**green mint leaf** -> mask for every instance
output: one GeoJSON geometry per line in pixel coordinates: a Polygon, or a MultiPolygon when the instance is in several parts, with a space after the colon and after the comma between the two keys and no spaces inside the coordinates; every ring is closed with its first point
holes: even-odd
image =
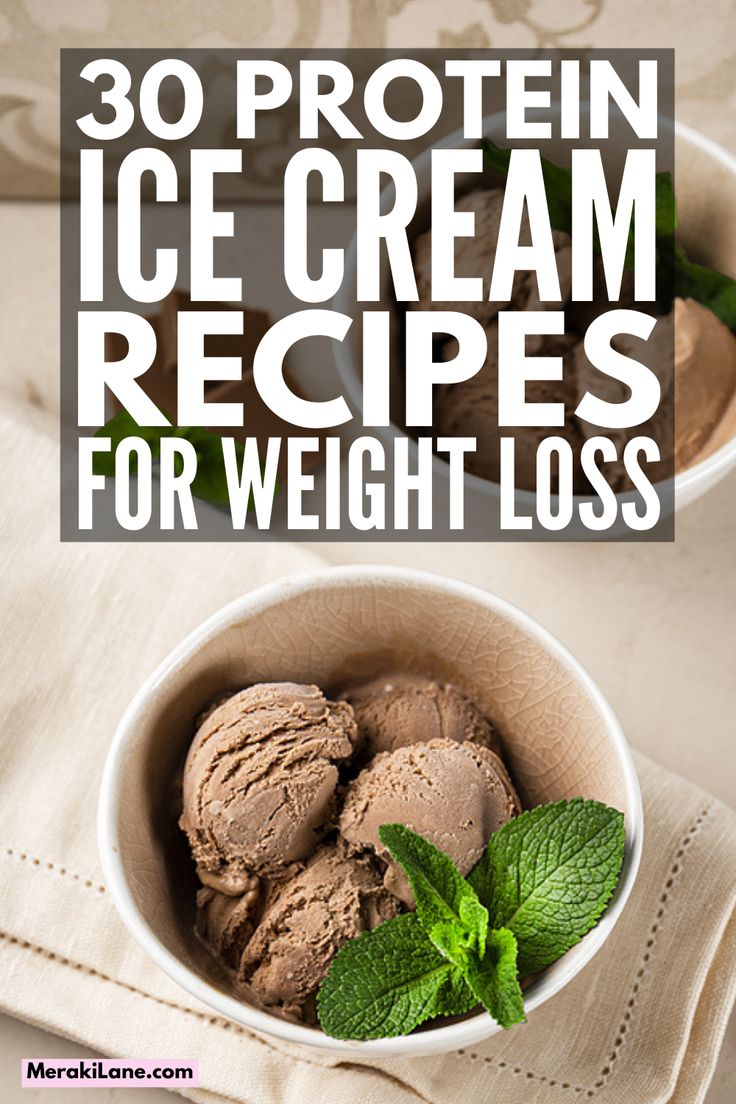
{"type": "MultiPolygon", "coordinates": [[[[676,205],[671,173],[663,171],[655,174],[655,239],[658,301],[667,312],[671,307],[674,291],[669,272],[671,265],[667,263],[672,251],[677,221],[676,205]]],[[[625,265],[630,271],[634,271],[634,228],[632,224],[629,231],[625,257],[625,265]]],[[[601,251],[596,231],[594,243],[597,252],[601,251]]]]}
{"type": "Polygon", "coordinates": [[[678,223],[676,205],[672,177],[669,172],[662,171],[655,174],[655,231],[657,239],[670,239],[674,234],[678,223]]]}
{"type": "Polygon", "coordinates": [[[408,1033],[425,1020],[438,1015],[461,1015],[474,1008],[478,1001],[465,982],[461,973],[432,944],[413,912],[385,921],[372,931],[363,933],[346,944],[335,957],[318,993],[317,1004],[319,1020],[324,1032],[333,1037],[347,1039],[385,1038],[408,1033]]]}
{"type": "MultiPolygon", "coordinates": [[[[206,501],[222,506],[229,506],[229,495],[222,446],[222,437],[199,427],[185,427],[180,434],[192,443],[197,455],[197,470],[191,485],[193,494],[206,501]]],[[[235,440],[235,452],[238,464],[242,465],[244,454],[243,444],[235,440]]]]}
{"type": "MultiPolygon", "coordinates": [[[[542,169],[550,221],[553,228],[570,234],[572,229],[572,171],[541,158],[542,169]]],[[[667,172],[658,172],[655,177],[655,222],[657,238],[668,238],[673,235],[677,224],[676,206],[671,174],[667,172]]],[[[495,171],[504,176],[508,173],[511,150],[501,148],[489,139],[484,139],[482,146],[486,160],[495,171]]],[[[633,259],[633,230],[632,226],[627,253],[633,259]]],[[[600,251],[597,231],[594,236],[595,251],[600,251]]]]}
{"type": "MultiPolygon", "coordinates": [[[[222,437],[202,427],[156,426],[139,426],[126,409],[122,410],[96,432],[95,436],[111,438],[111,452],[95,454],[93,464],[95,474],[113,477],[115,473],[114,453],[118,445],[128,437],[137,436],[146,441],[149,445],[154,463],[160,459],[162,438],[167,437],[186,439],[193,445],[197,456],[197,470],[191,485],[192,493],[200,499],[221,506],[229,505],[229,498],[222,446],[222,437]]],[[[243,445],[235,440],[235,451],[238,464],[242,465],[244,453],[243,445]]],[[[275,493],[279,490],[276,483],[275,493]]]]}
{"type": "MultiPolygon", "coordinates": [[[[655,232],[657,244],[657,267],[658,303],[661,311],[669,312],[674,296],[694,299],[709,309],[732,330],[736,333],[736,280],[708,267],[690,261],[681,247],[676,245],[672,254],[672,239],[678,224],[675,194],[671,173],[663,171],[655,175],[655,232]]],[[[572,172],[542,158],[542,168],[551,226],[571,234],[572,218],[572,172]]],[[[507,176],[511,150],[502,148],[486,138],[482,143],[485,158],[490,167],[503,176],[507,176]]],[[[634,270],[634,229],[633,224],[629,232],[625,262],[627,269],[634,270]]],[[[594,249],[600,253],[598,230],[594,228],[594,249]]]]}
{"type": "Polygon", "coordinates": [[[511,150],[497,145],[493,140],[487,138],[482,140],[481,145],[485,159],[491,169],[503,176],[507,175],[509,169],[511,150]]]}
{"type": "MultiPolygon", "coordinates": [[[[93,458],[93,470],[95,474],[112,477],[115,473],[115,463],[114,454],[119,444],[128,437],[135,436],[142,438],[149,444],[154,462],[160,458],[160,440],[163,435],[173,435],[178,432],[175,426],[139,426],[127,410],[123,409],[119,412],[94,434],[98,437],[111,438],[111,451],[107,453],[96,453],[93,458]]],[[[136,463],[132,456],[131,461],[132,466],[136,463]]]]}
{"type": "Polygon", "coordinates": [[[428,934],[432,943],[451,963],[459,968],[464,974],[467,970],[474,944],[469,934],[456,921],[441,921],[432,926],[428,934]]]}
{"type": "Polygon", "coordinates": [[[736,331],[736,280],[716,271],[693,262],[688,259],[681,247],[676,246],[674,253],[674,286],[676,295],[682,298],[690,298],[694,299],[709,309],[733,331],[736,331]]]}
{"type": "Polygon", "coordinates": [[[624,842],[623,814],[596,801],[578,798],[533,808],[508,823],[492,836],[482,857],[467,879],[490,912],[493,928],[509,928],[518,942],[518,964],[521,977],[538,972],[561,957],[596,924],[617,883],[623,858],[624,842]]]}
{"type": "Polygon", "coordinates": [[[427,840],[402,824],[389,824],[379,827],[379,837],[394,858],[404,870],[409,880],[415,900],[417,917],[428,934],[439,924],[449,923],[458,926],[458,936],[467,935],[470,943],[483,956],[488,925],[488,913],[478,899],[475,891],[462,877],[449,857],[427,840]]]}
{"type": "Polygon", "coordinates": [[[518,979],[517,960],[517,941],[512,932],[505,928],[489,931],[486,952],[482,959],[471,952],[465,972],[465,976],[471,990],[499,1025],[506,1029],[525,1020],[523,997],[518,979]]]}
{"type": "MultiPolygon", "coordinates": [[[[570,170],[558,166],[544,158],[540,158],[550,220],[553,228],[570,234],[572,227],[572,174],[570,170]]],[[[482,141],[482,147],[486,161],[493,170],[504,176],[508,173],[511,151],[500,147],[489,138],[482,141]]]]}

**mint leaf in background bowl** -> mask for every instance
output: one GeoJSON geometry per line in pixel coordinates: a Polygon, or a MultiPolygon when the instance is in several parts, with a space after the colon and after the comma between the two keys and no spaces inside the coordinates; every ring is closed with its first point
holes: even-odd
{"type": "MultiPolygon", "coordinates": [[[[714,269],[691,261],[679,244],[672,245],[672,238],[678,226],[677,208],[672,176],[668,171],[657,172],[655,179],[655,225],[660,309],[666,313],[671,309],[673,297],[692,298],[704,306],[736,333],[736,280],[714,269]]],[[[541,164],[551,225],[555,229],[572,234],[572,171],[541,157],[541,164]]],[[[486,138],[481,143],[485,159],[490,168],[505,178],[508,174],[511,151],[486,138]]],[[[627,267],[633,270],[633,245],[634,229],[630,228],[626,259],[627,267]]],[[[594,243],[597,253],[600,249],[597,231],[594,227],[594,243]]]]}
{"type": "Polygon", "coordinates": [[[584,937],[600,918],[619,880],[624,854],[623,814],[597,801],[576,798],[538,807],[521,814],[491,836],[483,856],[465,880],[446,854],[402,824],[384,825],[380,830],[381,840],[405,871],[415,896],[416,912],[401,915],[350,941],[336,955],[318,993],[318,1016],[325,1034],[344,1039],[375,1039],[407,1034],[431,1017],[463,1015],[481,1003],[501,1027],[508,1028],[525,1020],[521,980],[551,965],[584,937]]]}
{"type": "MultiPolygon", "coordinates": [[[[172,424],[164,426],[140,426],[126,409],[122,409],[94,434],[98,437],[110,438],[111,452],[95,453],[93,460],[93,470],[95,474],[112,478],[116,475],[115,453],[118,446],[128,437],[139,437],[150,446],[152,462],[160,461],[162,438],[176,438],[186,440],[192,445],[197,459],[197,469],[191,484],[192,495],[202,500],[224,508],[228,506],[230,500],[221,435],[202,427],[183,427],[172,424]]],[[[235,438],[234,449],[238,467],[242,467],[244,456],[244,445],[235,438]]],[[[178,475],[182,464],[178,459],[174,469],[178,475]]],[[[131,472],[136,470],[135,458],[131,456],[131,472]]],[[[278,493],[279,487],[277,481],[274,486],[274,493],[278,493]]],[[[161,411],[167,419],[171,420],[166,411],[161,411]]],[[[248,510],[252,505],[252,495],[248,503],[248,510]]]]}

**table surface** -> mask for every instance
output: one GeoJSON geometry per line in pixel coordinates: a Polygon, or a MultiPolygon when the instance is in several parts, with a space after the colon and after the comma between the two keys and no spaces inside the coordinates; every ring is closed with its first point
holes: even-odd
{"type": "MultiPolygon", "coordinates": [[[[733,567],[733,550],[736,545],[735,474],[679,516],[676,543],[659,545],[627,544],[450,545],[427,543],[314,544],[312,548],[329,563],[382,562],[432,570],[478,583],[520,605],[555,633],[586,666],[614,707],[633,746],[730,803],[736,805],[736,742],[733,729],[736,652],[732,627],[736,610],[736,572],[733,567]]],[[[58,388],[58,215],[51,203],[0,203],[0,239],[12,264],[0,265],[0,306],[4,323],[3,356],[0,361],[0,385],[39,405],[55,405],[58,388]]],[[[0,1066],[0,1099],[9,1103],[46,1098],[47,1089],[19,1091],[19,1063],[21,1056],[80,1057],[80,1047],[0,1015],[0,1045],[5,1060],[0,1066]]],[[[736,1098],[736,1023],[732,1022],[706,1104],[731,1104],[736,1098]]],[[[90,1102],[90,1092],[54,1089],[54,1100],[90,1102]]],[[[135,1099],[134,1090],[116,1089],[103,1094],[113,1104],[135,1099]]],[[[164,1104],[163,1090],[149,1090],[147,1101],[164,1104]]]]}

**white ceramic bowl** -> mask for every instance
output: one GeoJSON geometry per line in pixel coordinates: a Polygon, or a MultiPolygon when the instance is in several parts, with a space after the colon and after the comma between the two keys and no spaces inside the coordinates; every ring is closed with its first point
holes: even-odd
{"type": "MultiPolygon", "coordinates": [[[[674,128],[675,160],[675,191],[679,216],[678,239],[692,258],[736,278],[736,158],[713,141],[683,124],[664,119],[661,126],[674,128]]],[[[333,304],[334,309],[357,319],[344,342],[331,342],[346,397],[354,412],[362,409],[362,381],[361,368],[362,330],[355,296],[356,280],[356,251],[354,238],[346,252],[345,277],[333,304]]],[[[670,488],[661,492],[663,515],[689,504],[717,485],[736,465],[736,435],[705,459],[674,477],[674,500],[670,488]]],[[[498,516],[499,485],[472,474],[466,474],[466,535],[470,538],[488,538],[486,520],[475,532],[472,519],[498,516]]],[[[431,192],[431,149],[426,150],[412,161],[418,182],[418,208],[409,232],[419,233],[429,224],[428,208],[431,192]]],[[[444,459],[434,457],[434,498],[437,516],[446,516],[449,468],[444,459]]],[[[572,525],[562,539],[576,536],[604,540],[631,534],[621,522],[605,533],[595,534],[572,525]]],[[[484,119],[483,133],[504,145],[505,115],[499,114],[484,119]]],[[[475,148],[479,142],[464,138],[461,131],[455,131],[432,148],[475,148]]],[[[518,490],[515,499],[521,511],[533,512],[534,496],[529,492],[518,490]]],[[[392,423],[389,427],[372,431],[388,440],[406,434],[404,429],[392,423]]],[[[623,158],[624,148],[618,148],[613,132],[608,151],[613,161],[623,158]]],[[[555,161],[555,140],[545,143],[544,155],[555,161]]],[[[459,187],[477,182],[477,178],[458,176],[459,187]]],[[[393,202],[390,185],[383,195],[388,208],[393,202]]],[[[378,306],[390,310],[393,303],[388,299],[378,306]]],[[[387,259],[383,258],[383,272],[387,271],[387,259]]],[[[620,495],[623,502],[633,495],[620,495]]]]}
{"type": "Polygon", "coordinates": [[[532,804],[580,795],[604,801],[624,811],[627,839],[624,865],[617,892],[596,928],[576,947],[534,981],[524,996],[529,1014],[577,975],[605,942],[624,907],[636,875],[642,847],[642,810],[638,781],[626,741],[611,708],[584,669],[554,637],[525,614],[497,596],[448,578],[391,568],[343,567],[287,579],[246,594],[210,617],[171,653],[135,696],[120,723],[106,763],[99,802],[99,845],[107,886],[126,926],[154,961],[186,990],[225,1016],[250,1029],[343,1056],[386,1057],[433,1054],[474,1044],[500,1029],[486,1013],[393,1039],[349,1043],[329,1038],[316,1028],[286,1021],[240,1001],[228,992],[225,975],[193,935],[194,877],[190,862],[179,855],[187,849],[170,800],[172,780],[191,740],[196,714],[220,691],[260,681],[291,679],[328,687],[350,668],[374,674],[388,661],[452,681],[469,692],[500,729],[507,761],[524,800],[532,804]]]}

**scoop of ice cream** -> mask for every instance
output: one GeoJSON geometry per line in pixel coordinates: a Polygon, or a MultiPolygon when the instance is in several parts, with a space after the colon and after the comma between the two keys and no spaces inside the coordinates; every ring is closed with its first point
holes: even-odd
{"type": "Polygon", "coordinates": [[[190,748],[184,768],[181,828],[187,833],[201,882],[231,895],[239,895],[248,890],[252,873],[273,875],[310,854],[332,821],[339,763],[351,755],[357,740],[357,730],[351,707],[345,702],[330,703],[317,687],[288,683],[258,684],[230,697],[205,717],[190,748]]]}
{"type": "Polygon", "coordinates": [[[339,825],[341,834],[354,852],[373,851],[388,864],[384,877],[385,887],[408,906],[414,903],[404,872],[392,862],[378,835],[379,827],[387,823],[402,823],[429,840],[450,856],[464,876],[478,861],[491,834],[521,811],[519,799],[503,763],[494,752],[484,746],[435,738],[427,743],[411,745],[378,755],[352,782],[347,792],[339,825]]]}
{"type": "Polygon", "coordinates": [[[675,402],[676,412],[675,467],[678,472],[691,466],[713,452],[736,431],[736,421],[732,415],[736,396],[736,335],[710,310],[692,299],[677,299],[674,306],[675,352],[675,402]]]}
{"type": "MultiPolygon", "coordinates": [[[[580,419],[579,423],[585,439],[602,434],[613,440],[617,447],[618,459],[607,463],[603,469],[610,486],[617,492],[625,492],[633,487],[623,462],[623,453],[627,441],[635,436],[646,435],[656,440],[660,447],[661,462],[647,464],[646,469],[649,478],[655,481],[672,472],[674,438],[673,433],[673,372],[674,310],[668,315],[658,318],[650,336],[646,341],[627,335],[618,335],[612,339],[611,346],[614,350],[647,366],[658,378],[662,391],[659,408],[653,419],[630,429],[608,429],[580,419]]],[[[595,368],[587,358],[582,340],[576,347],[574,354],[575,373],[578,402],[588,391],[599,400],[618,405],[626,401],[630,395],[629,388],[619,380],[595,368]]]]}
{"type": "MultiPolygon", "coordinates": [[[[500,188],[475,190],[457,199],[454,208],[459,212],[472,212],[476,219],[474,236],[457,239],[454,274],[458,277],[483,277],[483,301],[466,303],[432,301],[431,272],[431,229],[418,236],[414,245],[414,264],[419,300],[411,305],[414,309],[461,310],[486,324],[490,323],[502,309],[511,305],[515,309],[559,309],[560,302],[540,301],[536,276],[531,272],[520,271],[515,277],[510,303],[488,301],[490,280],[496,251],[503,204],[504,191],[500,188]]],[[[565,232],[553,231],[552,236],[555,249],[562,303],[570,298],[572,281],[571,240],[565,232]]],[[[528,217],[526,210],[521,222],[519,245],[530,245],[532,241],[528,217]]]]}
{"type": "MultiPolygon", "coordinates": [[[[647,366],[658,378],[662,391],[659,409],[649,422],[628,430],[603,430],[618,444],[620,456],[627,439],[638,435],[652,436],[660,447],[661,463],[648,469],[650,478],[662,478],[673,470],[679,472],[693,465],[720,445],[722,431],[736,400],[736,336],[707,308],[693,300],[677,298],[670,314],[659,318],[650,336],[645,342],[629,335],[618,335],[612,342],[613,349],[647,366]]],[[[581,343],[574,354],[579,397],[587,391],[606,402],[623,403],[630,392],[621,382],[595,369],[588,360],[581,343]]],[[[618,485],[623,490],[629,485],[622,465],[618,464],[618,485]]],[[[600,432],[598,427],[581,421],[584,435],[593,436],[600,432]]]]}
{"type": "MultiPolygon", "coordinates": [[[[476,375],[466,381],[438,386],[435,391],[433,424],[438,435],[476,437],[476,452],[466,454],[466,470],[487,480],[498,483],[500,479],[500,437],[514,437],[515,481],[517,488],[531,490],[536,487],[536,456],[538,446],[546,436],[559,435],[569,442],[576,457],[584,439],[573,413],[578,400],[574,379],[573,353],[577,339],[572,334],[551,335],[531,335],[526,341],[527,356],[563,357],[563,380],[529,380],[524,391],[528,403],[565,403],[565,424],[559,427],[499,427],[498,346],[498,326],[495,321],[486,327],[487,355],[484,365],[476,375]]],[[[577,462],[574,469],[574,491],[581,493],[588,487],[577,462]]],[[[452,338],[443,349],[443,355],[452,360],[457,352],[457,342],[452,338]]],[[[558,490],[556,477],[552,485],[553,494],[558,490]]]]}
{"type": "Polygon", "coordinates": [[[500,751],[500,743],[492,726],[475,705],[453,686],[415,675],[397,674],[374,679],[349,688],[341,696],[353,706],[361,742],[360,757],[364,762],[379,753],[442,737],[457,742],[469,741],[500,751]]]}
{"type": "Polygon", "coordinates": [[[642,311],[652,310],[655,305],[635,301],[634,273],[631,269],[623,268],[617,300],[609,300],[607,283],[602,258],[598,254],[593,261],[593,298],[589,301],[571,301],[566,308],[566,326],[584,336],[591,323],[601,315],[613,309],[630,309],[642,311]]]}
{"type": "Polygon", "coordinates": [[[209,887],[198,890],[196,901],[197,905],[196,931],[200,936],[222,960],[228,967],[237,968],[244,949],[255,929],[261,897],[260,879],[253,875],[245,892],[239,897],[227,895],[209,887]]]}
{"type": "Polygon", "coordinates": [[[380,875],[367,857],[349,857],[339,846],[325,845],[318,849],[304,868],[285,881],[274,886],[260,921],[241,958],[239,976],[254,997],[266,1006],[275,1006],[292,1015],[302,1016],[304,1004],[321,983],[335,954],[347,941],[397,914],[397,902],[384,888],[380,875]]]}

